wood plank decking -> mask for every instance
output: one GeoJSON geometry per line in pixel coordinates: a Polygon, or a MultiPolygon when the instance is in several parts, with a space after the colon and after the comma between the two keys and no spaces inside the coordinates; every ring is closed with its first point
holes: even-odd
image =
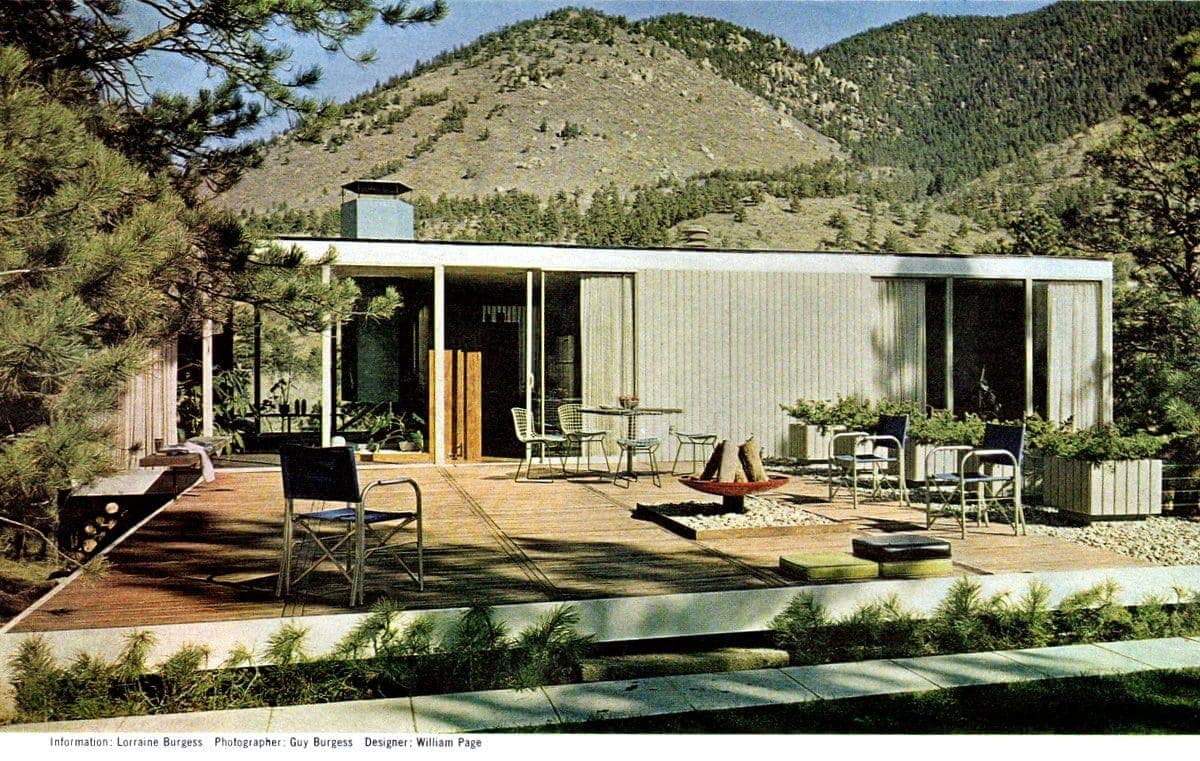
{"type": "MultiPolygon", "coordinates": [[[[418,479],[425,498],[426,590],[420,593],[404,574],[385,565],[373,566],[367,581],[367,602],[386,595],[411,610],[457,607],[474,603],[497,604],[778,587],[794,583],[776,573],[779,555],[802,550],[849,550],[852,536],[883,531],[924,530],[923,511],[890,503],[864,503],[855,511],[846,502],[824,503],[824,485],[799,477],[773,495],[839,521],[839,528],[789,536],[690,540],[631,514],[636,504],[714,500],[687,489],[667,475],[660,489],[643,480],[624,488],[594,478],[513,483],[515,463],[440,467],[429,465],[363,469],[364,481],[402,473],[418,479]]],[[[202,484],[180,497],[110,552],[107,575],[74,579],[12,629],[17,632],[144,626],[348,612],[346,587],[318,578],[292,599],[283,602],[274,597],[283,505],[279,472],[224,470],[213,483],[202,484]]],[[[950,522],[942,522],[931,533],[952,541],[956,571],[975,574],[1136,566],[1148,564],[1114,553],[1041,536],[1014,537],[1007,525],[970,528],[964,541],[950,522]]]]}

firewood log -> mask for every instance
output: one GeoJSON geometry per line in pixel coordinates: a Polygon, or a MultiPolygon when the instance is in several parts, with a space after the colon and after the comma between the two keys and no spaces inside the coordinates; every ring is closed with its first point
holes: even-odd
{"type": "Polygon", "coordinates": [[[768,480],[762,461],[760,451],[753,435],[739,447],[739,458],[749,480],[755,482],[768,480]]]}
{"type": "Polygon", "coordinates": [[[741,465],[738,449],[730,441],[723,441],[722,454],[717,481],[724,482],[746,481],[745,473],[741,465]]]}
{"type": "Polygon", "coordinates": [[[699,477],[699,480],[710,480],[716,478],[718,474],[723,454],[723,448],[727,442],[723,441],[716,445],[709,459],[699,477]]]}

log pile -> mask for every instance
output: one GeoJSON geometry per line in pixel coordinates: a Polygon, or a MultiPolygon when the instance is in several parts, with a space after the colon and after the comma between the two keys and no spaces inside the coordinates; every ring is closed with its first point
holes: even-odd
{"type": "Polygon", "coordinates": [[[743,443],[736,446],[728,440],[722,440],[715,448],[698,480],[713,480],[724,483],[762,482],[768,480],[762,461],[759,447],[752,436],[743,443]]]}
{"type": "Polygon", "coordinates": [[[72,546],[65,548],[76,560],[82,561],[87,559],[100,547],[106,544],[112,539],[110,535],[117,526],[122,508],[116,501],[109,501],[91,515],[78,515],[78,532],[70,543],[72,546]]]}

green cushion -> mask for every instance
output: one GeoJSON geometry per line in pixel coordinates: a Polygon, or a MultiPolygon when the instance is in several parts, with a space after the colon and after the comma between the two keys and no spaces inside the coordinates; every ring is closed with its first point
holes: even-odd
{"type": "Polygon", "coordinates": [[[880,576],[884,578],[907,579],[915,579],[939,576],[950,575],[953,571],[951,558],[932,558],[927,559],[879,563],[880,576]]]}
{"type": "Polygon", "coordinates": [[[873,561],[865,560],[843,552],[802,552],[781,556],[779,562],[780,571],[787,575],[804,580],[815,581],[832,581],[855,580],[877,578],[879,574],[879,564],[873,561]]]}

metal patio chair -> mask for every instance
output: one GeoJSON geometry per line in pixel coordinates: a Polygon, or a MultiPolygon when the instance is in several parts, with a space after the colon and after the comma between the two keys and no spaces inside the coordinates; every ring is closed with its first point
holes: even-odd
{"type": "Polygon", "coordinates": [[[283,552],[276,593],[283,597],[319,567],[330,564],[350,585],[350,606],[363,604],[366,562],[375,554],[384,552],[393,557],[422,592],[424,587],[423,560],[422,493],[414,478],[403,477],[375,480],[360,490],[354,452],[348,447],[319,448],[285,445],[280,450],[285,508],[283,552]],[[400,484],[412,486],[416,504],[410,509],[399,510],[367,509],[367,496],[375,489],[400,484]],[[391,541],[397,533],[408,526],[415,526],[414,541],[396,544],[391,541]],[[415,570],[401,552],[402,547],[415,546],[415,570]],[[297,503],[309,503],[315,509],[305,512],[297,512],[297,503]]]}
{"type": "Polygon", "coordinates": [[[682,449],[687,446],[689,450],[691,467],[688,473],[694,473],[696,464],[699,460],[707,460],[707,456],[716,448],[717,434],[695,433],[686,433],[678,431],[673,425],[669,430],[669,434],[675,437],[678,443],[674,461],[672,467],[671,474],[676,473],[682,449]],[[702,457],[696,457],[700,452],[706,450],[707,454],[702,457]]]}
{"type": "Polygon", "coordinates": [[[627,460],[627,471],[621,471],[618,462],[618,470],[614,478],[614,485],[623,480],[627,482],[638,479],[638,475],[634,469],[634,459],[638,453],[644,453],[648,456],[651,476],[653,482],[656,486],[661,488],[661,484],[656,457],[656,453],[661,443],[657,437],[644,437],[642,438],[618,438],[617,442],[627,460]]]}
{"type": "Polygon", "coordinates": [[[526,470],[526,479],[531,480],[532,451],[534,447],[539,447],[541,459],[545,458],[547,448],[556,449],[561,460],[563,473],[566,474],[566,464],[565,447],[567,439],[564,435],[556,434],[541,434],[534,432],[531,425],[530,414],[527,409],[519,407],[511,408],[516,437],[524,446],[524,455],[522,461],[518,466],[514,479],[519,481],[522,467],[526,470]]]}
{"type": "Polygon", "coordinates": [[[896,495],[901,504],[908,504],[904,459],[910,419],[908,415],[880,415],[873,433],[864,431],[848,431],[835,434],[830,440],[828,462],[829,471],[828,496],[830,503],[844,483],[851,490],[853,508],[857,508],[859,503],[859,474],[864,470],[870,471],[872,479],[872,498],[882,498],[884,470],[896,465],[896,495]],[[850,443],[849,453],[837,454],[837,442],[847,439],[850,443]]]}
{"type": "Polygon", "coordinates": [[[585,455],[588,460],[590,470],[591,458],[591,448],[594,444],[598,444],[606,465],[605,472],[611,474],[612,470],[608,455],[604,447],[604,441],[608,433],[603,430],[589,430],[584,428],[583,423],[582,405],[574,402],[558,406],[557,411],[560,428],[566,439],[567,444],[577,448],[576,463],[576,474],[581,470],[580,461],[585,455]]]}
{"type": "Polygon", "coordinates": [[[961,537],[965,538],[966,515],[969,509],[974,509],[977,525],[988,525],[988,512],[993,506],[1009,519],[1015,534],[1025,534],[1025,522],[1022,503],[1022,468],[1026,427],[988,423],[980,446],[953,445],[934,448],[927,454],[926,508],[927,528],[931,527],[937,518],[949,515],[958,519],[961,537]],[[957,473],[930,473],[930,465],[938,451],[956,451],[961,453],[957,473]],[[967,493],[972,486],[975,492],[974,504],[970,506],[967,493]],[[1013,506],[1010,514],[1004,509],[1003,502],[1011,499],[1013,506]],[[940,502],[934,504],[935,495],[940,502]]]}

